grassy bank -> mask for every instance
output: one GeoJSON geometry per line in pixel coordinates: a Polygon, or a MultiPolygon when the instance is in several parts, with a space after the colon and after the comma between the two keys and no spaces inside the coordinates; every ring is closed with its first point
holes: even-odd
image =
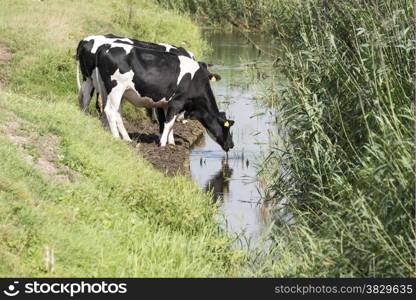
{"type": "Polygon", "coordinates": [[[229,243],[213,219],[216,209],[207,195],[201,192],[195,184],[182,177],[166,178],[137,156],[128,144],[113,138],[101,126],[97,119],[81,114],[77,106],[74,53],[78,40],[86,35],[111,32],[145,40],[180,44],[184,39],[192,44],[191,50],[200,56],[203,48],[198,31],[187,18],[163,10],[150,1],[49,1],[37,2],[28,1],[0,1],[0,43],[7,46],[13,53],[5,68],[0,69],[8,84],[7,90],[0,93],[0,276],[175,276],[232,276],[238,273],[240,254],[229,249],[229,243]]]}
{"type": "Polygon", "coordinates": [[[413,8],[411,0],[349,1],[318,1],[310,0],[290,9],[291,26],[282,26],[285,58],[280,61],[281,70],[288,76],[290,85],[285,94],[277,95],[282,113],[281,125],[287,128],[287,152],[275,151],[270,159],[273,164],[270,188],[274,193],[274,199],[287,202],[286,210],[295,215],[295,225],[279,227],[276,234],[276,250],[281,254],[272,273],[299,276],[351,276],[366,277],[415,276],[415,245],[414,193],[414,118],[413,114],[414,96],[412,77],[414,40],[414,29],[411,17],[413,8]]]}

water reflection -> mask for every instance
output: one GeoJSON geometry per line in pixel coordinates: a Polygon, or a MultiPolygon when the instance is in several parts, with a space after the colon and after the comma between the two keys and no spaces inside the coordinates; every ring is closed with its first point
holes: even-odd
{"type": "Polygon", "coordinates": [[[203,190],[207,192],[212,191],[213,193],[215,202],[219,200],[220,201],[224,199],[228,196],[229,190],[230,180],[233,173],[233,169],[229,165],[227,159],[221,159],[221,169],[209,180],[203,190]]]}

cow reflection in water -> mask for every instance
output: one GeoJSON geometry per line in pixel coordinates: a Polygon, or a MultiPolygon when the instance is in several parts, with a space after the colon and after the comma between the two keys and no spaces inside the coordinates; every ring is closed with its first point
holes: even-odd
{"type": "Polygon", "coordinates": [[[203,190],[207,192],[213,190],[214,196],[213,198],[214,202],[221,200],[226,200],[227,196],[229,192],[229,185],[231,177],[233,173],[233,169],[228,165],[228,161],[222,158],[221,165],[221,169],[209,180],[203,190]]]}

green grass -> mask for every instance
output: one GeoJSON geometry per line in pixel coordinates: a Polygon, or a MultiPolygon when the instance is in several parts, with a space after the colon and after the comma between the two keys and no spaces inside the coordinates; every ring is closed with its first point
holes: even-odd
{"type": "Polygon", "coordinates": [[[98,121],[81,115],[74,105],[62,102],[56,103],[46,103],[41,100],[27,99],[2,93],[0,97],[0,106],[12,111],[29,125],[26,130],[34,130],[40,135],[51,134],[58,136],[60,141],[60,163],[69,166],[80,174],[69,183],[58,183],[43,175],[34,167],[27,163],[15,146],[3,138],[0,141],[1,166],[0,170],[1,186],[1,231],[0,262],[2,275],[31,276],[55,275],[62,276],[224,276],[233,264],[233,253],[227,249],[228,243],[221,235],[216,224],[211,219],[215,211],[208,196],[204,194],[190,181],[180,177],[173,179],[167,178],[152,168],[146,161],[140,160],[124,142],[114,139],[107,133],[103,132],[98,121]],[[46,245],[56,250],[56,273],[47,275],[43,269],[43,249],[46,245]]]}
{"type": "Polygon", "coordinates": [[[230,243],[213,218],[217,211],[210,198],[188,179],[182,177],[166,178],[138,156],[128,144],[114,138],[102,128],[97,118],[86,116],[77,107],[74,54],[78,40],[87,35],[110,32],[146,40],[178,44],[184,39],[192,44],[191,50],[200,56],[204,47],[197,30],[188,19],[160,8],[150,1],[53,1],[35,2],[29,1],[1,1],[0,22],[0,43],[9,47],[14,55],[0,73],[8,80],[8,91],[0,93],[0,127],[9,126],[11,122],[18,123],[27,134],[35,136],[53,135],[58,138],[57,165],[66,166],[76,172],[69,182],[58,182],[24,159],[24,153],[36,156],[34,148],[30,144],[21,149],[6,138],[0,137],[0,276],[109,276],[160,276],[165,277],[236,276],[241,260],[241,253],[230,249],[230,243]],[[54,273],[45,267],[44,252],[46,247],[55,250],[56,261],[54,273]]]}

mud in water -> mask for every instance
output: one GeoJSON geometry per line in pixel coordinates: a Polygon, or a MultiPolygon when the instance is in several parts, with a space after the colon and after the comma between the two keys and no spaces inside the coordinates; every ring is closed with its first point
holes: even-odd
{"type": "Polygon", "coordinates": [[[138,154],[147,160],[157,169],[168,176],[182,175],[186,176],[190,176],[189,161],[190,148],[199,137],[203,135],[204,129],[202,125],[197,121],[188,121],[185,125],[180,122],[176,122],[173,128],[175,141],[176,145],[168,145],[165,147],[159,147],[159,125],[147,120],[143,120],[132,123],[126,123],[125,126],[134,143],[134,146],[138,154]]]}

